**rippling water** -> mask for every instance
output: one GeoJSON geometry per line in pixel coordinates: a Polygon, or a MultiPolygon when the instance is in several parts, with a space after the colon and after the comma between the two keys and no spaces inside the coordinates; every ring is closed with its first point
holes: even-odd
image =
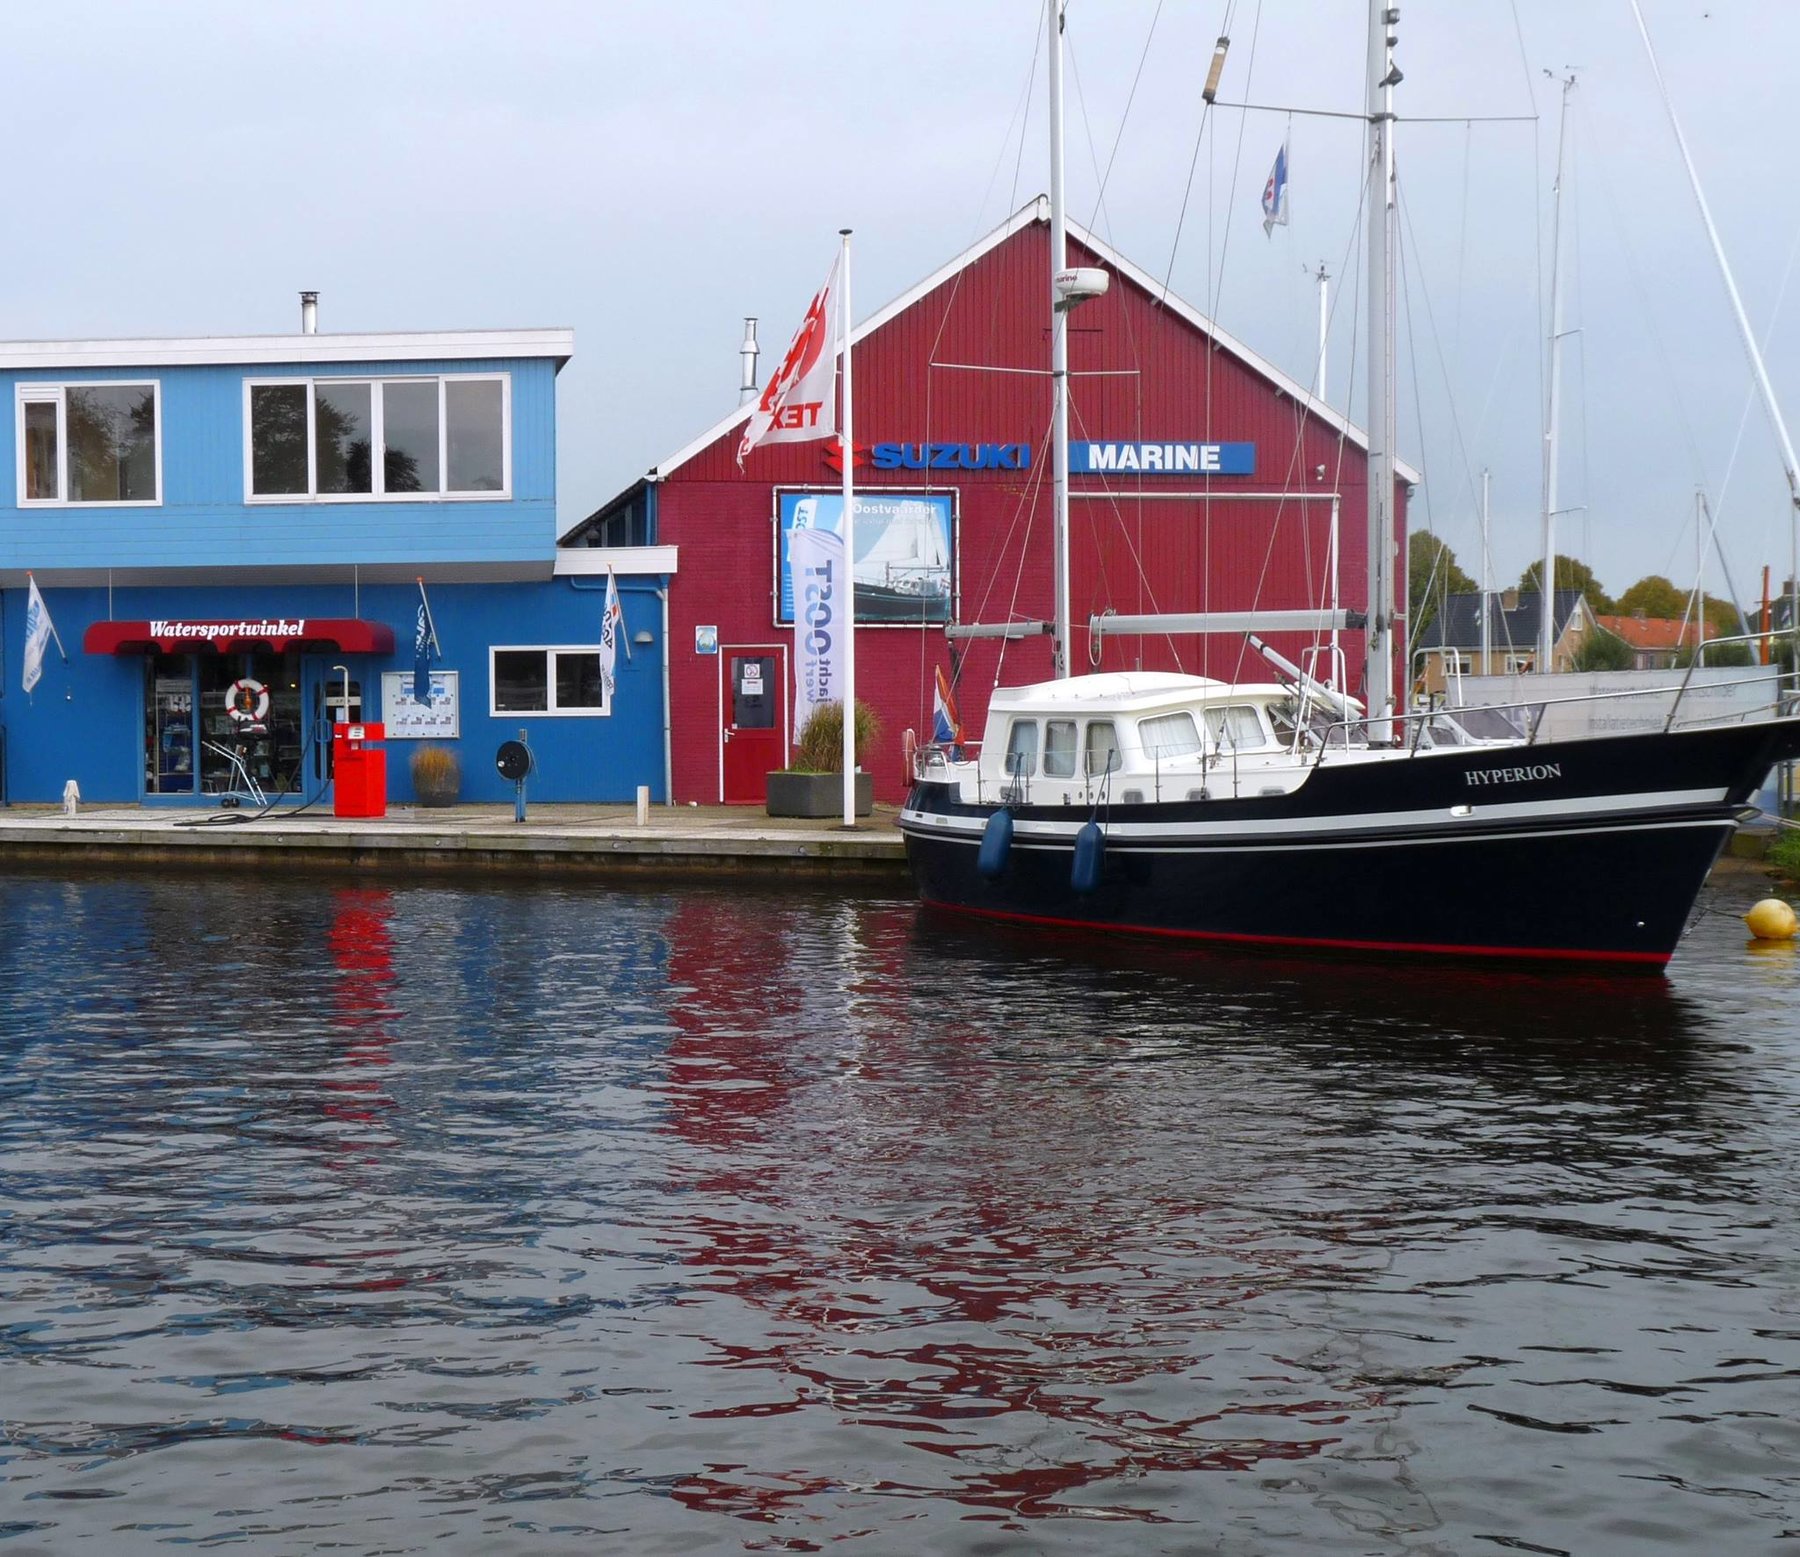
{"type": "Polygon", "coordinates": [[[1751,953],[1731,912],[1761,888],[1730,888],[1661,979],[1610,981],[1041,945],[920,918],[910,901],[778,892],[355,885],[125,877],[0,879],[0,1550],[129,1552],[173,1545],[266,1550],[687,1553],[712,1551],[1390,1553],[1748,1551],[1800,1533],[1800,1025],[1796,955],[1751,953]]]}

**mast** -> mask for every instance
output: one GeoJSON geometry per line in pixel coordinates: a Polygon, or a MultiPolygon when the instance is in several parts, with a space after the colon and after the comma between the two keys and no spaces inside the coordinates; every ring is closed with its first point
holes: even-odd
{"type": "Polygon", "coordinates": [[[1066,314],[1060,306],[1056,279],[1067,268],[1063,135],[1063,73],[1062,38],[1067,0],[1050,0],[1048,7],[1048,54],[1051,224],[1049,282],[1052,326],[1053,452],[1054,621],[1053,675],[1058,678],[1068,675],[1071,662],[1071,629],[1068,473],[1068,351],[1066,314]]]}
{"type": "Polygon", "coordinates": [[[1327,387],[1327,357],[1329,314],[1328,301],[1328,287],[1329,277],[1323,260],[1315,275],[1318,286],[1319,320],[1319,342],[1317,368],[1315,382],[1315,398],[1322,404],[1328,404],[1327,387]]]}
{"type": "Polygon", "coordinates": [[[1382,0],[1371,0],[1368,48],[1369,189],[1368,252],[1370,339],[1368,393],[1368,592],[1364,695],[1371,743],[1391,740],[1391,716],[1395,707],[1393,655],[1395,536],[1395,455],[1393,279],[1392,257],[1395,217],[1393,144],[1393,88],[1403,77],[1391,60],[1399,11],[1382,0]]]}
{"type": "Polygon", "coordinates": [[[1482,470],[1481,529],[1480,660],[1480,675],[1491,675],[1491,630],[1490,611],[1492,582],[1490,548],[1490,470],[1482,470]]]}
{"type": "Polygon", "coordinates": [[[1560,216],[1563,190],[1567,111],[1576,76],[1572,72],[1563,80],[1552,226],[1552,318],[1550,338],[1550,378],[1545,441],[1543,536],[1543,570],[1540,582],[1540,618],[1538,640],[1538,673],[1548,675],[1552,670],[1552,650],[1554,639],[1554,552],[1558,491],[1558,431],[1560,411],[1561,357],[1563,334],[1563,295],[1560,244],[1560,216]]]}
{"type": "Polygon", "coordinates": [[[845,594],[843,729],[843,827],[856,827],[855,688],[855,516],[853,434],[850,249],[851,229],[841,229],[840,310],[838,332],[842,341],[840,448],[844,451],[842,485],[845,594]]]}

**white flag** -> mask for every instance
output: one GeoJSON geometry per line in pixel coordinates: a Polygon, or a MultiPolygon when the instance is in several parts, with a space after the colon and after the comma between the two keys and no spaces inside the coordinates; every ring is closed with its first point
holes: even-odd
{"type": "Polygon", "coordinates": [[[613,699],[616,683],[615,669],[617,648],[623,629],[622,609],[616,583],[616,578],[609,567],[600,644],[600,670],[606,698],[609,704],[613,699]]]}
{"type": "Polygon", "coordinates": [[[54,630],[49,613],[33,578],[30,582],[25,623],[25,639],[23,665],[23,690],[29,695],[41,677],[45,647],[54,630]]]}
{"type": "Polygon", "coordinates": [[[842,701],[840,674],[842,613],[849,589],[843,535],[812,525],[814,504],[803,500],[788,542],[795,617],[795,679],[793,733],[796,741],[815,708],[821,703],[842,701]]]}
{"type": "Polygon", "coordinates": [[[841,345],[836,294],[837,267],[835,262],[824,286],[815,296],[780,366],[774,372],[745,426],[736,457],[740,470],[748,453],[759,443],[803,441],[836,436],[835,382],[837,358],[841,345]]]}
{"type": "Polygon", "coordinates": [[[1270,235],[1273,225],[1289,225],[1288,190],[1288,145],[1284,138],[1266,182],[1262,198],[1263,224],[1266,236],[1270,235]]]}

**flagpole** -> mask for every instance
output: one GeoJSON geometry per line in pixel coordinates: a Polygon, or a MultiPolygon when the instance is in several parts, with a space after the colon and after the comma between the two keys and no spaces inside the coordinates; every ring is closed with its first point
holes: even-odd
{"type": "Polygon", "coordinates": [[[853,410],[852,406],[850,240],[852,229],[841,229],[841,265],[840,334],[843,343],[841,421],[839,435],[842,454],[843,533],[845,577],[843,711],[843,826],[851,829],[856,825],[855,701],[855,543],[853,410]]]}
{"type": "Polygon", "coordinates": [[[619,619],[615,629],[617,641],[623,644],[629,664],[632,657],[629,635],[624,631],[625,625],[623,620],[622,601],[618,591],[615,571],[609,562],[608,567],[609,587],[609,598],[620,601],[619,619]]]}

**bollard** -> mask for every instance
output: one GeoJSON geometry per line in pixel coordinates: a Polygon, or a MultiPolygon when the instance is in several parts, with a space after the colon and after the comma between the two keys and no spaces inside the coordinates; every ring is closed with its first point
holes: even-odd
{"type": "Polygon", "coordinates": [[[639,785],[636,790],[636,822],[639,827],[647,826],[649,821],[650,793],[649,785],[639,785]]]}
{"type": "Polygon", "coordinates": [[[77,779],[71,778],[65,782],[62,794],[62,811],[65,816],[74,817],[79,813],[80,793],[77,779]]]}

